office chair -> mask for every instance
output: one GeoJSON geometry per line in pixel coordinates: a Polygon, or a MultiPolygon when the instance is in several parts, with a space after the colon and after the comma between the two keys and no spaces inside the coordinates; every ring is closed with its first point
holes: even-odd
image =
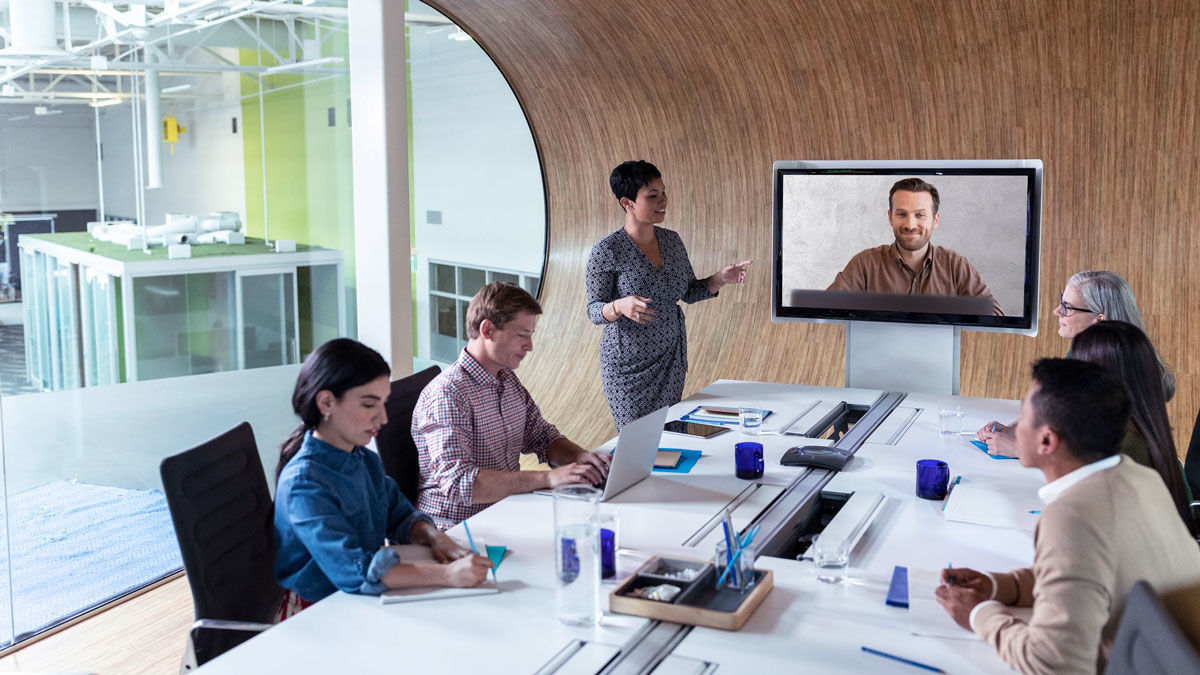
{"type": "Polygon", "coordinates": [[[1105,675],[1128,675],[1168,673],[1200,672],[1200,655],[1167,607],[1147,582],[1139,581],[1130,592],[1107,663],[1105,675]]]}
{"type": "Polygon", "coordinates": [[[419,464],[416,445],[411,434],[412,417],[417,400],[422,390],[442,371],[435,365],[424,370],[392,382],[390,395],[385,407],[389,422],[381,428],[376,438],[376,446],[387,475],[393,478],[409,501],[415,504],[419,485],[419,464]]]}
{"type": "Polygon", "coordinates": [[[1193,428],[1184,462],[1184,477],[1190,489],[1192,497],[1192,506],[1193,514],[1197,512],[1197,507],[1200,503],[1200,488],[1200,412],[1198,412],[1193,428]]]}
{"type": "Polygon", "coordinates": [[[160,473],[194,602],[195,617],[180,673],[192,670],[271,626],[282,594],[275,581],[272,568],[276,551],[273,528],[273,504],[250,424],[243,422],[229,431],[194,448],[162,460],[160,473]]]}

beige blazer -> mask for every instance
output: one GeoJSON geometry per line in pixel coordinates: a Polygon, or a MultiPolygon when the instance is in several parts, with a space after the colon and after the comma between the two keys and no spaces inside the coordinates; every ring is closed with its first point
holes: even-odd
{"type": "Polygon", "coordinates": [[[1103,669],[1127,595],[1137,580],[1146,579],[1159,594],[1200,581],[1200,549],[1183,524],[1158,473],[1123,457],[1119,464],[1082,479],[1044,509],[1035,531],[1034,567],[996,574],[998,600],[1014,605],[1034,607],[1028,623],[1015,617],[1004,607],[992,604],[981,607],[975,617],[974,630],[994,647],[1004,662],[1023,673],[1092,673],[1103,669]]]}

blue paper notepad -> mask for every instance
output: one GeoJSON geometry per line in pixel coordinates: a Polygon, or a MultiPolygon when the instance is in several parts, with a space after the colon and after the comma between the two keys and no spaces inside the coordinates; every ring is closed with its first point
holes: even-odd
{"type": "Polygon", "coordinates": [[[702,451],[698,450],[675,448],[659,448],[660,451],[673,451],[681,453],[681,458],[678,464],[673,468],[663,468],[655,467],[652,471],[663,473],[689,473],[702,455],[702,451]]]}
{"type": "Polygon", "coordinates": [[[893,572],[885,603],[890,606],[909,608],[908,574],[907,567],[903,566],[895,566],[893,572]]]}
{"type": "Polygon", "coordinates": [[[978,448],[993,459],[999,460],[1018,459],[1015,457],[999,456],[989,453],[986,443],[976,440],[971,440],[970,443],[978,448]]]}

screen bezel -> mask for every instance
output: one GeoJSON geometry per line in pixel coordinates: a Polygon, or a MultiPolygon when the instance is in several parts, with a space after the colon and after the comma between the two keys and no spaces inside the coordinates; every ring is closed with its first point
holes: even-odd
{"type": "Polygon", "coordinates": [[[773,166],[772,258],[772,322],[795,321],[828,322],[865,321],[955,326],[967,329],[997,332],[1012,332],[1037,335],[1040,265],[1042,160],[1019,160],[921,160],[899,161],[869,160],[841,161],[776,161],[773,166]],[[897,175],[897,179],[910,175],[933,175],[1026,176],[1028,201],[1026,223],[1024,309],[1022,316],[998,316],[786,306],[782,281],[782,221],[783,179],[790,175],[897,175]]]}

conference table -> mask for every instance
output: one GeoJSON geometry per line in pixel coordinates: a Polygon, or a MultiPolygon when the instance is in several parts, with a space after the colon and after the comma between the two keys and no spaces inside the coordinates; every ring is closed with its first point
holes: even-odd
{"type": "MultiPolygon", "coordinates": [[[[908,610],[884,603],[894,565],[934,571],[949,565],[999,571],[1029,565],[1033,558],[1032,531],[947,521],[940,503],[915,496],[915,461],[925,458],[945,459],[952,474],[1019,483],[1031,491],[1045,482],[1040,473],[1011,460],[996,460],[969,443],[970,436],[945,437],[938,433],[938,404],[959,405],[965,432],[991,421],[1016,419],[1019,402],[909,393],[822,490],[839,493],[878,492],[887,498],[851,554],[846,580],[838,585],[818,581],[812,561],[759,556],[754,566],[774,571],[774,588],[738,632],[699,627],[680,632],[653,673],[765,672],[811,668],[818,672],[919,672],[911,667],[861,651],[864,645],[954,672],[1010,672],[988,645],[964,630],[960,640],[911,634],[908,610]]],[[[571,627],[556,620],[552,497],[529,493],[510,497],[469,519],[474,538],[509,548],[497,572],[498,594],[383,605],[378,598],[338,592],[203,666],[204,674],[259,672],[370,672],[399,668],[409,671],[595,673],[626,645],[637,643],[657,622],[607,612],[607,596],[618,580],[603,583],[604,615],[595,627],[571,627]]],[[[828,444],[832,441],[771,433],[788,421],[801,430],[839,404],[870,405],[880,391],[720,380],[670,409],[668,419],[676,419],[702,404],[763,407],[775,412],[763,422],[764,434],[750,438],[737,429],[708,439],[664,433],[659,447],[701,450],[702,455],[688,474],[656,473],[600,506],[619,515],[618,581],[654,554],[710,560],[721,529],[712,526],[727,506],[739,531],[745,528],[797,478],[815,469],[781,466],[780,457],[793,445],[828,444]],[[733,445],[747,439],[764,445],[765,474],[759,480],[743,480],[734,476],[733,445]]],[[[461,524],[449,534],[465,542],[461,524]]]]}

